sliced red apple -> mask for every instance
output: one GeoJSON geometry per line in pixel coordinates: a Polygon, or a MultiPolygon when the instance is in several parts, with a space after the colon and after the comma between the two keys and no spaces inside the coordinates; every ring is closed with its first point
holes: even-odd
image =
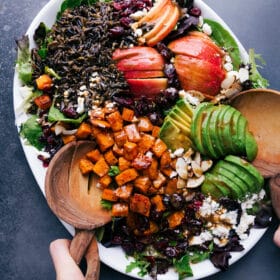
{"type": "Polygon", "coordinates": [[[134,95],[137,98],[141,98],[139,97],[144,96],[148,98],[153,98],[163,90],[167,88],[168,84],[167,78],[152,78],[148,79],[127,79],[127,82],[130,88],[130,90],[134,95]]]}
{"type": "Polygon", "coordinates": [[[175,58],[174,65],[181,85],[184,90],[196,90],[201,92],[207,95],[213,96],[219,93],[220,88],[221,84],[225,77],[225,72],[222,67],[223,66],[218,66],[210,62],[209,61],[183,55],[176,55],[175,58]]]}
{"type": "Polygon", "coordinates": [[[127,79],[138,79],[149,78],[153,78],[164,77],[164,73],[163,71],[155,70],[145,70],[141,71],[137,70],[133,71],[134,70],[130,71],[125,71],[124,73],[124,77],[127,79]]]}

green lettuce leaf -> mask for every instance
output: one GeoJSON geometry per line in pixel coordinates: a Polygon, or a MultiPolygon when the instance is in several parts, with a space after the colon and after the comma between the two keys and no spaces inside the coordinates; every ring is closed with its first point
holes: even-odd
{"type": "Polygon", "coordinates": [[[182,258],[178,260],[174,259],[173,263],[174,265],[175,270],[177,271],[179,276],[179,280],[182,280],[186,278],[187,277],[193,276],[193,273],[190,264],[190,259],[188,254],[187,254],[182,257],[182,258]]]}

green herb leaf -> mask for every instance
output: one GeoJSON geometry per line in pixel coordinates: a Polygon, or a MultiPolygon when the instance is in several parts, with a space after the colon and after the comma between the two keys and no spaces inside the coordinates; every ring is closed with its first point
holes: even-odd
{"type": "Polygon", "coordinates": [[[80,118],[74,119],[73,119],[65,117],[63,113],[61,112],[56,108],[52,105],[49,111],[48,116],[48,121],[52,122],[61,121],[67,123],[80,124],[87,116],[87,114],[84,114],[79,117],[80,118]]]}
{"type": "Polygon", "coordinates": [[[58,80],[62,79],[61,78],[53,69],[47,66],[45,66],[44,71],[45,73],[51,76],[56,78],[58,80]]]}
{"type": "Polygon", "coordinates": [[[109,176],[113,177],[119,174],[120,172],[119,167],[117,166],[111,166],[109,171],[108,174],[109,176]]]}
{"type": "Polygon", "coordinates": [[[39,140],[39,138],[42,134],[42,129],[40,125],[38,124],[36,115],[32,116],[26,121],[26,122],[21,125],[20,131],[20,135],[27,140],[29,144],[30,144],[39,150],[42,150],[44,146],[39,140]]]}
{"type": "Polygon", "coordinates": [[[261,66],[259,65],[257,65],[257,60],[263,65],[265,65],[265,61],[263,59],[260,54],[255,54],[254,49],[249,49],[249,62],[251,65],[251,69],[250,80],[252,81],[254,89],[255,88],[265,88],[269,86],[269,81],[262,77],[257,68],[261,68],[261,66]]]}
{"type": "Polygon", "coordinates": [[[112,208],[113,203],[107,200],[102,199],[100,203],[101,203],[101,204],[104,209],[111,210],[112,208]]]}
{"type": "Polygon", "coordinates": [[[135,260],[130,263],[126,268],[126,272],[128,273],[135,269],[139,269],[139,272],[137,273],[140,277],[144,277],[148,272],[148,267],[149,269],[150,264],[143,256],[139,254],[135,254],[134,257],[135,260]]]}
{"type": "Polygon", "coordinates": [[[242,63],[239,49],[238,45],[235,40],[229,32],[229,31],[225,29],[222,25],[215,21],[208,19],[204,19],[204,23],[206,23],[211,27],[212,31],[211,37],[217,45],[225,49],[229,54],[232,60],[233,65],[234,69],[238,69],[241,63],[242,63]]]}
{"type": "Polygon", "coordinates": [[[178,272],[179,276],[179,280],[182,280],[187,277],[193,276],[193,273],[190,264],[189,255],[187,254],[182,257],[182,258],[178,260],[174,259],[173,262],[175,269],[178,272]]]}

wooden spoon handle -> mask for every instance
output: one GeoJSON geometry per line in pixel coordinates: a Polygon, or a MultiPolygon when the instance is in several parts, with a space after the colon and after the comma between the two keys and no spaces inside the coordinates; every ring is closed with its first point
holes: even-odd
{"type": "Polygon", "coordinates": [[[97,280],[99,279],[100,269],[100,262],[97,243],[96,238],[93,238],[89,246],[86,254],[85,257],[87,261],[87,268],[86,277],[85,275],[86,280],[97,280]]]}
{"type": "Polygon", "coordinates": [[[94,232],[90,230],[80,230],[76,229],[76,232],[74,237],[70,245],[70,253],[72,257],[77,264],[79,264],[90,244],[94,236],[94,232]]]}
{"type": "Polygon", "coordinates": [[[280,220],[280,174],[279,174],[274,177],[271,178],[269,182],[270,186],[271,197],[272,205],[277,216],[280,220]]]}

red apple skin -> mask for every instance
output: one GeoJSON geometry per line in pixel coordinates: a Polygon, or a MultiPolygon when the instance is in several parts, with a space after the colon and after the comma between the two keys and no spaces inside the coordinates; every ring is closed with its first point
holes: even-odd
{"type": "Polygon", "coordinates": [[[164,77],[164,73],[163,71],[155,70],[150,70],[152,71],[146,70],[141,71],[135,70],[136,71],[131,70],[133,71],[125,71],[124,74],[125,79],[138,79],[151,78],[155,78],[164,77]]]}
{"type": "Polygon", "coordinates": [[[168,84],[167,78],[148,78],[146,79],[127,79],[127,82],[130,88],[130,90],[134,95],[135,98],[139,98],[143,96],[153,99],[154,97],[160,93],[160,91],[164,90],[167,88],[168,84]]]}
{"type": "Polygon", "coordinates": [[[208,61],[196,58],[183,55],[177,55],[175,58],[174,65],[181,85],[184,90],[196,90],[210,96],[214,96],[219,93],[220,86],[225,77],[225,72],[222,67],[223,66],[218,66],[208,61]]]}

